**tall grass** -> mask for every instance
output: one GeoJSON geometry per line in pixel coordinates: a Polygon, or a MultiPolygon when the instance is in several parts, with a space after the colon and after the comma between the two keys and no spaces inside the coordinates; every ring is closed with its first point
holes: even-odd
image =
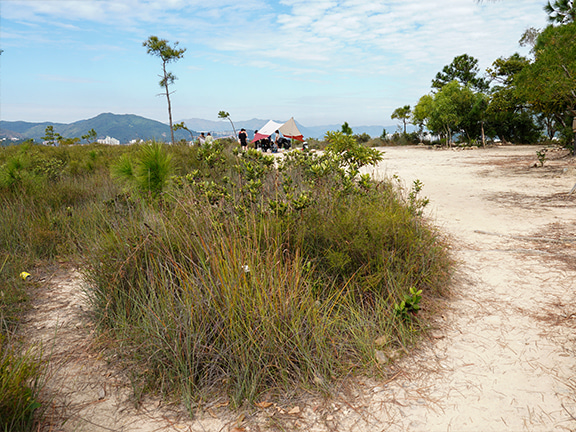
{"type": "Polygon", "coordinates": [[[35,282],[25,282],[18,276],[23,270],[35,275],[43,266],[59,258],[79,260],[84,252],[87,238],[93,237],[97,227],[104,226],[104,202],[120,192],[117,186],[110,181],[107,167],[116,157],[113,152],[98,146],[87,148],[55,148],[26,145],[0,149],[0,238],[0,430],[32,430],[38,420],[36,414],[40,405],[39,398],[40,384],[43,372],[42,359],[37,349],[24,349],[18,336],[20,318],[27,307],[28,300],[35,287],[35,282]]]}
{"type": "MultiPolygon", "coordinates": [[[[17,277],[18,272],[63,256],[83,263],[91,289],[92,306],[103,334],[131,377],[136,395],[153,392],[185,401],[190,409],[206,398],[226,394],[235,406],[258,399],[264,392],[290,396],[303,389],[330,394],[335,383],[354,373],[378,373],[381,366],[375,356],[376,350],[394,350],[412,343],[419,333],[420,317],[397,315],[394,305],[404,299],[411,287],[422,289],[427,302],[444,293],[450,277],[451,261],[442,238],[422,217],[418,205],[389,181],[377,183],[358,171],[363,165],[377,163],[380,154],[340,134],[329,134],[325,153],[318,155],[305,152],[289,153],[281,161],[253,150],[236,152],[232,143],[218,142],[201,148],[170,147],[154,143],[148,146],[43,148],[31,146],[0,151],[0,270],[0,288],[5,294],[0,315],[6,346],[12,346],[19,313],[26,304],[25,283],[17,277]],[[115,182],[118,177],[131,178],[130,182],[115,182]]],[[[33,375],[27,381],[33,388],[33,375]]]]}
{"type": "Polygon", "coordinates": [[[221,148],[205,149],[198,156],[195,173],[174,179],[173,187],[166,191],[161,206],[142,205],[120,224],[96,237],[88,277],[93,287],[92,301],[103,330],[117,342],[117,354],[128,363],[139,392],[152,391],[175,395],[185,400],[190,408],[202,399],[225,393],[236,406],[256,400],[263,393],[291,394],[300,387],[329,393],[332,384],[355,372],[374,372],[379,368],[374,354],[376,349],[396,349],[412,342],[420,325],[417,318],[406,321],[394,313],[394,304],[402,300],[411,287],[423,289],[429,299],[445,292],[451,265],[444,242],[390,182],[375,183],[357,175],[361,163],[373,161],[377,154],[345,144],[334,153],[319,157],[303,154],[288,157],[274,169],[274,160],[253,150],[232,157],[221,148]],[[215,153],[225,156],[215,171],[215,153]]]}
{"type": "Polygon", "coordinates": [[[31,431],[35,423],[35,411],[42,406],[38,401],[41,384],[41,365],[38,359],[40,355],[29,349],[23,352],[16,346],[7,343],[6,336],[0,336],[0,431],[5,432],[31,431]]]}
{"type": "Polygon", "coordinates": [[[268,239],[269,247],[261,251],[257,238],[246,236],[237,224],[221,226],[205,222],[214,215],[187,206],[189,219],[171,217],[157,221],[150,232],[143,231],[129,239],[124,232],[114,245],[123,258],[120,268],[108,269],[98,265],[91,276],[97,283],[96,301],[100,316],[112,323],[111,327],[121,341],[131,341],[130,361],[146,360],[147,367],[156,373],[142,375],[148,388],[181,394],[188,401],[219,390],[224,383],[233,401],[238,405],[245,399],[254,400],[263,389],[286,389],[297,383],[311,382],[315,376],[324,377],[337,367],[330,341],[323,329],[333,324],[330,314],[320,312],[327,305],[318,302],[306,277],[302,258],[296,255],[287,261],[279,245],[268,239]],[[131,255],[122,250],[126,242],[134,244],[131,255]]]}

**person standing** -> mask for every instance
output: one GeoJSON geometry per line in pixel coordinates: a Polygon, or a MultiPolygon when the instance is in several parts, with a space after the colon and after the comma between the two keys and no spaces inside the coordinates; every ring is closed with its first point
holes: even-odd
{"type": "MultiPolygon", "coordinates": [[[[260,144],[260,140],[255,140],[257,141],[254,141],[255,148],[256,150],[260,149],[261,145],[260,144]]],[[[256,130],[254,131],[254,135],[255,137],[258,132],[258,130],[256,130]]]]}
{"type": "Polygon", "coordinates": [[[207,144],[211,144],[213,141],[213,137],[212,137],[210,132],[208,132],[206,137],[205,142],[207,144]]]}
{"type": "Polygon", "coordinates": [[[272,148],[272,152],[275,153],[280,149],[280,134],[279,130],[276,130],[275,133],[275,137],[274,142],[272,148]]]}
{"type": "Polygon", "coordinates": [[[200,135],[198,139],[199,143],[200,146],[204,145],[206,137],[205,136],[203,131],[201,134],[200,132],[200,135]]]}
{"type": "Polygon", "coordinates": [[[245,151],[247,147],[247,134],[245,129],[243,127],[238,135],[240,142],[241,147],[243,151],[245,151]]]}

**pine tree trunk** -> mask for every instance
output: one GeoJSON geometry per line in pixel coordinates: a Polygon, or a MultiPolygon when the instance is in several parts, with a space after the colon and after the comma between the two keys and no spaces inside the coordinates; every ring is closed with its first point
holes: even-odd
{"type": "Polygon", "coordinates": [[[173,127],[172,120],[171,103],[169,95],[168,85],[166,85],[166,92],[168,107],[169,119],[169,123],[171,134],[171,144],[173,145],[175,144],[174,137],[174,132],[173,127]]]}

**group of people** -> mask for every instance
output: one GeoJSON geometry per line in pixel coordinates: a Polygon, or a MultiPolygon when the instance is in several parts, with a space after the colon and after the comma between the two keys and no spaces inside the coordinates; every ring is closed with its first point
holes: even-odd
{"type": "MultiPolygon", "coordinates": [[[[281,149],[290,149],[291,145],[291,140],[285,137],[281,136],[279,130],[276,130],[274,139],[272,140],[271,136],[255,141],[255,148],[265,152],[277,153],[281,149]]],[[[246,129],[242,128],[238,135],[238,139],[243,151],[246,150],[248,146],[248,137],[246,129]]],[[[205,136],[203,131],[198,137],[198,143],[200,146],[212,143],[214,140],[209,131],[205,136]]],[[[254,134],[257,134],[258,130],[255,130],[254,134]]]]}
{"type": "Polygon", "coordinates": [[[213,142],[213,137],[212,137],[210,132],[206,133],[208,134],[206,136],[203,132],[199,134],[198,141],[199,145],[209,144],[213,142]]]}
{"type": "MultiPolygon", "coordinates": [[[[255,148],[265,152],[269,150],[273,153],[277,153],[279,149],[283,148],[287,150],[291,147],[291,141],[285,137],[281,136],[279,130],[276,130],[274,140],[272,140],[270,136],[263,138],[254,142],[255,148]]],[[[242,128],[238,136],[239,140],[242,150],[246,150],[248,145],[248,138],[246,130],[242,128]]],[[[255,135],[259,132],[256,129],[254,133],[255,135]]]]}

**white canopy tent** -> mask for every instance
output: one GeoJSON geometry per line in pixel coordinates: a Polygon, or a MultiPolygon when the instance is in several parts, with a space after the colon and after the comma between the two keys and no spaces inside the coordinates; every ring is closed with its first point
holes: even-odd
{"type": "Polygon", "coordinates": [[[297,140],[299,141],[303,141],[303,136],[298,129],[294,120],[292,116],[287,122],[283,123],[278,123],[271,120],[269,121],[256,133],[252,142],[268,137],[274,133],[278,130],[284,137],[297,140]]]}

